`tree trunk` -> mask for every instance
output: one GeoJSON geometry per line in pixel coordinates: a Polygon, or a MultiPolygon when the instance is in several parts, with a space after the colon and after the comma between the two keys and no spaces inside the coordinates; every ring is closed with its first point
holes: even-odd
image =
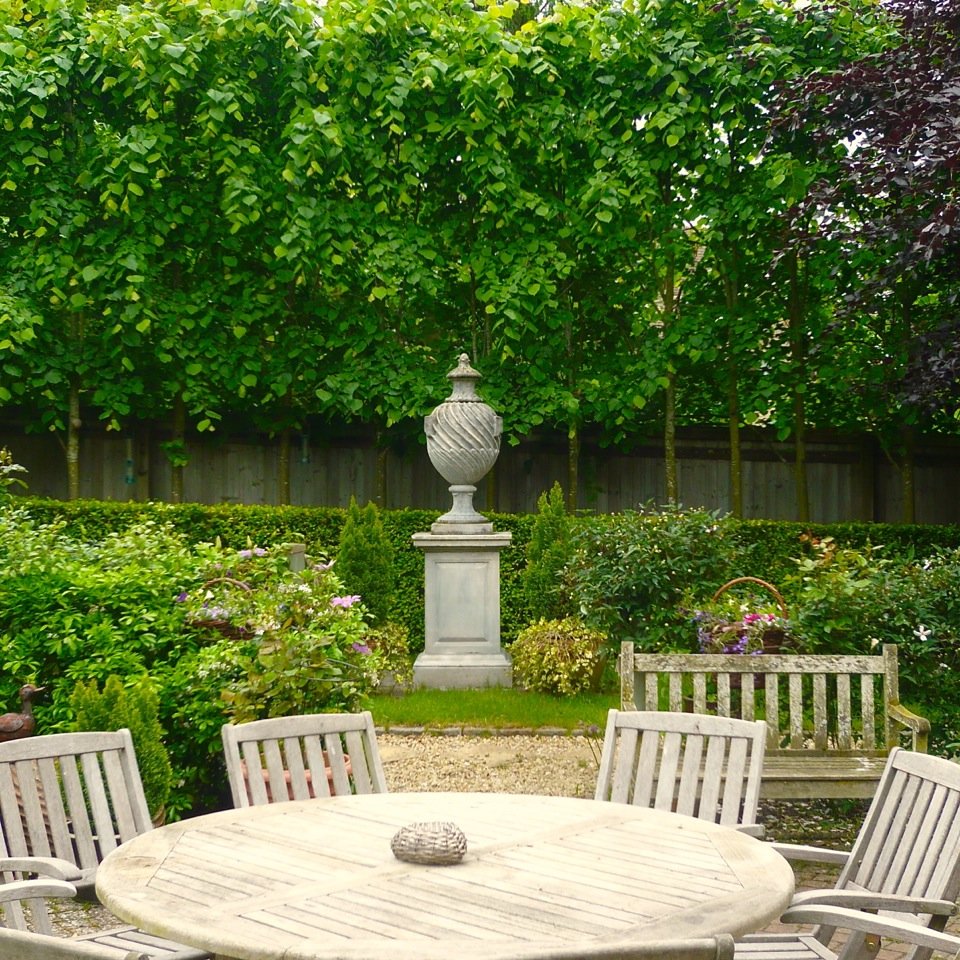
{"type": "Polygon", "coordinates": [[[80,448],[80,431],[82,424],[80,409],[80,393],[78,383],[74,380],[69,387],[66,453],[68,500],[80,499],[80,472],[79,468],[80,448]]]}
{"type": "Polygon", "coordinates": [[[733,346],[739,300],[736,250],[733,250],[732,268],[726,271],[723,280],[728,319],[727,336],[727,360],[726,364],[727,388],[728,432],[730,446],[729,471],[730,495],[730,508],[732,515],[740,519],[743,515],[742,472],[738,365],[733,346]]]}
{"type": "Polygon", "coordinates": [[[736,364],[731,357],[728,361],[728,429],[730,450],[729,455],[730,508],[733,516],[739,518],[743,517],[742,464],[738,384],[736,364]]]}
{"type": "Polygon", "coordinates": [[[666,497],[668,502],[674,504],[679,503],[679,490],[676,439],[676,412],[675,408],[676,398],[675,372],[671,371],[667,374],[668,383],[665,389],[664,442],[666,497]]]}
{"type": "Polygon", "coordinates": [[[789,256],[789,287],[788,310],[791,350],[795,377],[793,401],[793,412],[795,443],[794,471],[797,521],[808,522],[810,517],[807,465],[805,403],[805,389],[807,381],[807,359],[806,332],[804,323],[805,303],[800,276],[798,255],[794,249],[789,256]]]}
{"type": "Polygon", "coordinates": [[[387,508],[387,464],[388,450],[383,444],[380,430],[376,435],[376,490],[375,501],[378,508],[382,510],[387,508]]]}
{"type": "Polygon", "coordinates": [[[173,414],[173,431],[172,442],[175,456],[171,463],[171,503],[183,503],[184,469],[184,461],[186,450],[185,438],[186,428],[186,412],[182,394],[178,394],[174,401],[173,414]]]}
{"type": "MultiPolygon", "coordinates": [[[[664,447],[666,500],[674,505],[679,502],[679,486],[676,444],[676,373],[668,360],[666,376],[664,424],[664,447]]],[[[667,328],[674,317],[677,302],[676,273],[675,263],[671,254],[660,287],[660,302],[663,327],[667,328]]]]}
{"type": "Polygon", "coordinates": [[[281,431],[278,439],[277,462],[277,501],[279,505],[290,505],[291,441],[291,429],[287,427],[281,431]]]}
{"type": "Polygon", "coordinates": [[[802,393],[794,393],[794,421],[795,443],[794,475],[797,513],[797,520],[801,522],[809,522],[809,496],[807,466],[807,451],[805,439],[806,424],[805,419],[805,401],[802,393]]]}
{"type": "Polygon", "coordinates": [[[903,453],[900,463],[900,472],[902,496],[901,521],[906,524],[915,523],[915,435],[912,427],[907,426],[903,428],[903,453]]]}
{"type": "Polygon", "coordinates": [[[574,515],[578,508],[579,464],[581,437],[577,420],[571,419],[568,425],[567,504],[567,512],[574,515]]]}

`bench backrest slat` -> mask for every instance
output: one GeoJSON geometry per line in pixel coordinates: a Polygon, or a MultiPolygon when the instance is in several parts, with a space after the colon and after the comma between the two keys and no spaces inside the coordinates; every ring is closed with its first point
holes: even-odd
{"type": "Polygon", "coordinates": [[[870,676],[861,676],[860,680],[861,688],[861,707],[863,722],[863,747],[868,750],[875,750],[877,746],[875,732],[876,716],[874,706],[874,685],[870,676]]]}
{"type": "Polygon", "coordinates": [[[878,725],[887,722],[885,706],[898,695],[896,646],[885,645],[881,655],[790,655],[639,654],[626,642],[620,660],[629,665],[630,678],[622,675],[622,708],[711,714],[748,720],[765,719],[768,729],[767,752],[815,747],[819,751],[873,752],[888,750],[897,743],[892,727],[878,731],[878,725]]]}

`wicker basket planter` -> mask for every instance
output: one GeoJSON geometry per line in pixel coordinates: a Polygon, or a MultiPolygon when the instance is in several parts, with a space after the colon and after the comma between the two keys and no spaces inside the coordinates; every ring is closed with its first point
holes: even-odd
{"type": "Polygon", "coordinates": [[[448,865],[460,862],[466,853],[467,843],[465,835],[455,824],[448,822],[417,822],[401,828],[391,840],[391,850],[398,859],[406,862],[429,865],[448,865]]]}

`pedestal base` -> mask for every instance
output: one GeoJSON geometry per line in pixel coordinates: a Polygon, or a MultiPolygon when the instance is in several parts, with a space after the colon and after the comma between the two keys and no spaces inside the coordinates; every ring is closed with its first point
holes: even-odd
{"type": "Polygon", "coordinates": [[[512,685],[512,661],[500,648],[499,554],[511,541],[510,533],[478,533],[471,524],[471,533],[420,533],[413,536],[414,545],[425,553],[425,650],[414,663],[414,685],[445,689],[512,685]]]}
{"type": "Polygon", "coordinates": [[[469,689],[491,687],[512,687],[512,664],[508,655],[501,651],[493,655],[429,655],[424,652],[417,657],[414,666],[414,685],[437,689],[469,689]]]}

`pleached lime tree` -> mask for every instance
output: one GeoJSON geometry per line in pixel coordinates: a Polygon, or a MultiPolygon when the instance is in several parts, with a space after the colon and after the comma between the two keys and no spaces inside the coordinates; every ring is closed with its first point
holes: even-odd
{"type": "MultiPolygon", "coordinates": [[[[737,453],[742,423],[765,424],[796,444],[799,513],[803,515],[803,437],[816,426],[881,429],[890,438],[907,425],[873,377],[852,397],[841,385],[846,372],[930,326],[922,316],[890,326],[879,314],[836,324],[837,304],[884,260],[882,248],[833,270],[837,256],[813,217],[804,244],[785,253],[785,214],[844,159],[813,147],[803,128],[771,138],[770,112],[779,90],[890,43],[884,10],[868,0],[792,2],[443,3],[438,0],[282,0],[268,4],[229,0],[118,5],[24,0],[0,7],[0,149],[8,160],[0,183],[1,401],[35,428],[63,433],[72,495],[79,491],[79,427],[99,424],[117,432],[159,427],[171,467],[171,498],[180,498],[194,437],[234,423],[280,439],[278,497],[290,499],[290,437],[316,423],[352,424],[376,440],[381,468],[388,449],[418,442],[420,417],[445,395],[443,377],[464,349],[484,376],[482,395],[503,416],[508,444],[547,428],[567,437],[567,506],[583,504],[578,455],[584,437],[626,448],[657,432],[667,452],[664,495],[682,501],[674,437],[680,425],[728,424],[733,508],[739,510],[737,453]]],[[[865,223],[876,196],[856,210],[865,223]]]]}

